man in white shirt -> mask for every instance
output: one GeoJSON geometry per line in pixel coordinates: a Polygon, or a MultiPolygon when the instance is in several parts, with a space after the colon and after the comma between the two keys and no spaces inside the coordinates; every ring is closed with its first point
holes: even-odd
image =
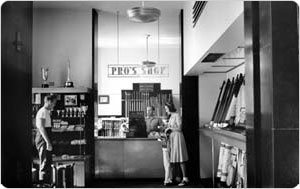
{"type": "Polygon", "coordinates": [[[39,177],[40,181],[45,182],[43,183],[51,184],[51,169],[52,157],[51,150],[52,152],[51,135],[51,123],[50,112],[54,107],[56,104],[56,97],[53,95],[49,95],[44,98],[44,105],[37,113],[36,117],[36,121],[37,131],[35,141],[36,145],[39,155],[40,162],[39,177]]]}

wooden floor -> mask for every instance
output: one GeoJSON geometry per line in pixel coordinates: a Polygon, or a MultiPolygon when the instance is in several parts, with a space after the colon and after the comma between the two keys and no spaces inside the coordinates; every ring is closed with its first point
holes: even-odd
{"type": "Polygon", "coordinates": [[[190,183],[189,185],[182,187],[176,186],[178,185],[171,186],[167,186],[167,187],[163,185],[163,180],[157,179],[143,179],[133,180],[129,179],[127,180],[95,180],[91,182],[90,186],[87,187],[92,188],[204,188],[202,187],[204,186],[199,183],[190,183]]]}

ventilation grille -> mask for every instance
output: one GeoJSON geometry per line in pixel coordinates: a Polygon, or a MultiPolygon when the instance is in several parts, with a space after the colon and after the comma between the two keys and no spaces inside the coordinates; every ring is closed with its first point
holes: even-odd
{"type": "Polygon", "coordinates": [[[210,53],[201,61],[205,63],[213,62],[217,61],[220,57],[224,55],[224,53],[210,53]]]}
{"type": "Polygon", "coordinates": [[[207,2],[208,1],[196,1],[193,7],[193,27],[195,27],[201,14],[202,13],[207,2]]]}

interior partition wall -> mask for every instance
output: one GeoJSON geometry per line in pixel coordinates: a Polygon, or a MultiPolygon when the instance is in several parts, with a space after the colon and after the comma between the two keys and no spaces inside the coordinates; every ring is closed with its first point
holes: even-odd
{"type": "Polygon", "coordinates": [[[31,127],[32,121],[31,116],[31,98],[32,76],[32,2],[15,2],[9,1],[2,4],[1,11],[1,183],[6,187],[31,187],[31,139],[31,127]]]}
{"type": "Polygon", "coordinates": [[[194,181],[198,181],[200,176],[199,163],[200,163],[199,158],[199,134],[198,127],[199,129],[199,124],[198,89],[198,76],[184,76],[183,72],[184,66],[184,48],[183,43],[184,39],[183,30],[184,32],[183,23],[183,9],[180,13],[181,31],[181,88],[180,92],[181,96],[182,120],[183,129],[183,133],[185,137],[189,159],[187,166],[189,177],[194,181]]]}
{"type": "Polygon", "coordinates": [[[247,100],[247,163],[248,187],[295,187],[299,181],[299,47],[298,24],[298,5],[293,2],[274,2],[266,1],[264,2],[245,2],[245,44],[247,92],[248,96],[247,100]]]}

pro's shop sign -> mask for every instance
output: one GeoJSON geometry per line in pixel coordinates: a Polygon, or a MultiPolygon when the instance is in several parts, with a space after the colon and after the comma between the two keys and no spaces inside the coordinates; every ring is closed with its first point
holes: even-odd
{"type": "Polygon", "coordinates": [[[109,65],[108,66],[108,77],[168,77],[169,75],[169,65],[165,65],[161,64],[150,67],[145,66],[137,64],[111,64],[109,65]]]}

